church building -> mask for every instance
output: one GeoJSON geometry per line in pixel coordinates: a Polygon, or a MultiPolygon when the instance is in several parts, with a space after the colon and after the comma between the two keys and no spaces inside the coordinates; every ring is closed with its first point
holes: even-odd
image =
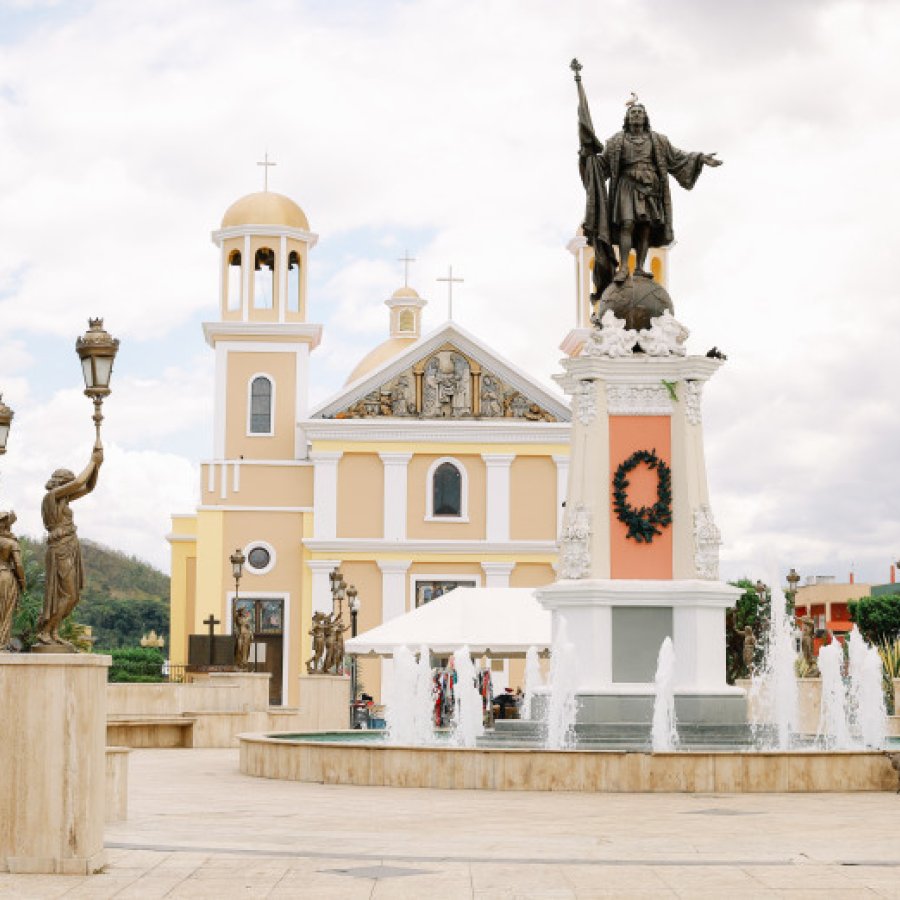
{"type": "MultiPolygon", "coordinates": [[[[172,515],[171,663],[186,663],[189,633],[204,633],[211,613],[230,634],[235,613],[235,586],[228,557],[239,547],[246,558],[238,602],[249,610],[256,641],[263,649],[258,668],[272,673],[270,702],[294,707],[310,649],[311,615],[332,610],[330,574],[337,566],[359,593],[359,633],[430,601],[456,586],[537,587],[554,581],[558,532],[566,494],[570,412],[566,403],[500,355],[482,339],[449,320],[427,335],[420,332],[424,299],[406,284],[385,300],[388,337],[356,365],[340,392],[314,409],[308,407],[308,387],[316,369],[309,359],[322,338],[322,326],[308,322],[308,265],[317,240],[301,207],[286,197],[266,190],[239,199],[227,210],[212,239],[219,251],[219,317],[203,325],[205,340],[216,355],[212,457],[201,463],[200,503],[192,513],[172,515]]],[[[577,326],[563,344],[567,353],[576,352],[587,326],[587,252],[576,238],[577,326]]],[[[521,660],[492,661],[494,687],[521,685],[521,660]]],[[[359,684],[378,699],[381,688],[380,661],[362,659],[359,684]]]]}

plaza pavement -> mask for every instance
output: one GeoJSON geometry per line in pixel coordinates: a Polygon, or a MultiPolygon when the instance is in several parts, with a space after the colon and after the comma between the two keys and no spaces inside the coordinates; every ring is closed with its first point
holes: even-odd
{"type": "Polygon", "coordinates": [[[251,778],[238,773],[238,750],[135,750],[130,757],[129,819],[105,829],[109,861],[106,873],[90,877],[0,875],[0,897],[33,898],[342,898],[444,898],[721,897],[900,898],[900,796],[890,793],[786,795],[585,794],[452,791],[303,784],[251,778]]]}

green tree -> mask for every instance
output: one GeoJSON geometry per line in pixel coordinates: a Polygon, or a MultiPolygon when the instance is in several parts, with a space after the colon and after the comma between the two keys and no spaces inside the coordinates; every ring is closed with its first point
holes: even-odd
{"type": "Polygon", "coordinates": [[[858,627],[863,637],[870,643],[875,645],[895,640],[900,634],[900,594],[867,597],[849,601],[848,605],[851,619],[858,627]]]}

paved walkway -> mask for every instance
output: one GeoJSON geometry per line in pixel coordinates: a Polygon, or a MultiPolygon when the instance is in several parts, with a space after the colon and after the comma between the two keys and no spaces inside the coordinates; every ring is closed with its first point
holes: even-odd
{"type": "Polygon", "coordinates": [[[131,753],[129,820],[107,828],[108,872],[91,878],[0,875],[0,897],[35,898],[295,898],[443,898],[722,897],[732,900],[773,896],[823,898],[900,897],[900,796],[893,794],[747,795],[504,793],[313,785],[250,778],[239,774],[237,750],[141,750],[131,753]]]}

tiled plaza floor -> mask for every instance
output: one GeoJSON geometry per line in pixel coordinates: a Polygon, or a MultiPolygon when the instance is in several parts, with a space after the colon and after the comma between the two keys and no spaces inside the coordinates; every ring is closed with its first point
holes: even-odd
{"type": "Polygon", "coordinates": [[[144,750],[131,753],[129,820],[106,829],[109,864],[106,873],[88,878],[0,875],[0,897],[42,898],[292,898],[444,898],[721,897],[900,898],[900,796],[893,794],[742,795],[503,793],[310,785],[251,778],[239,774],[237,750],[144,750]]]}

